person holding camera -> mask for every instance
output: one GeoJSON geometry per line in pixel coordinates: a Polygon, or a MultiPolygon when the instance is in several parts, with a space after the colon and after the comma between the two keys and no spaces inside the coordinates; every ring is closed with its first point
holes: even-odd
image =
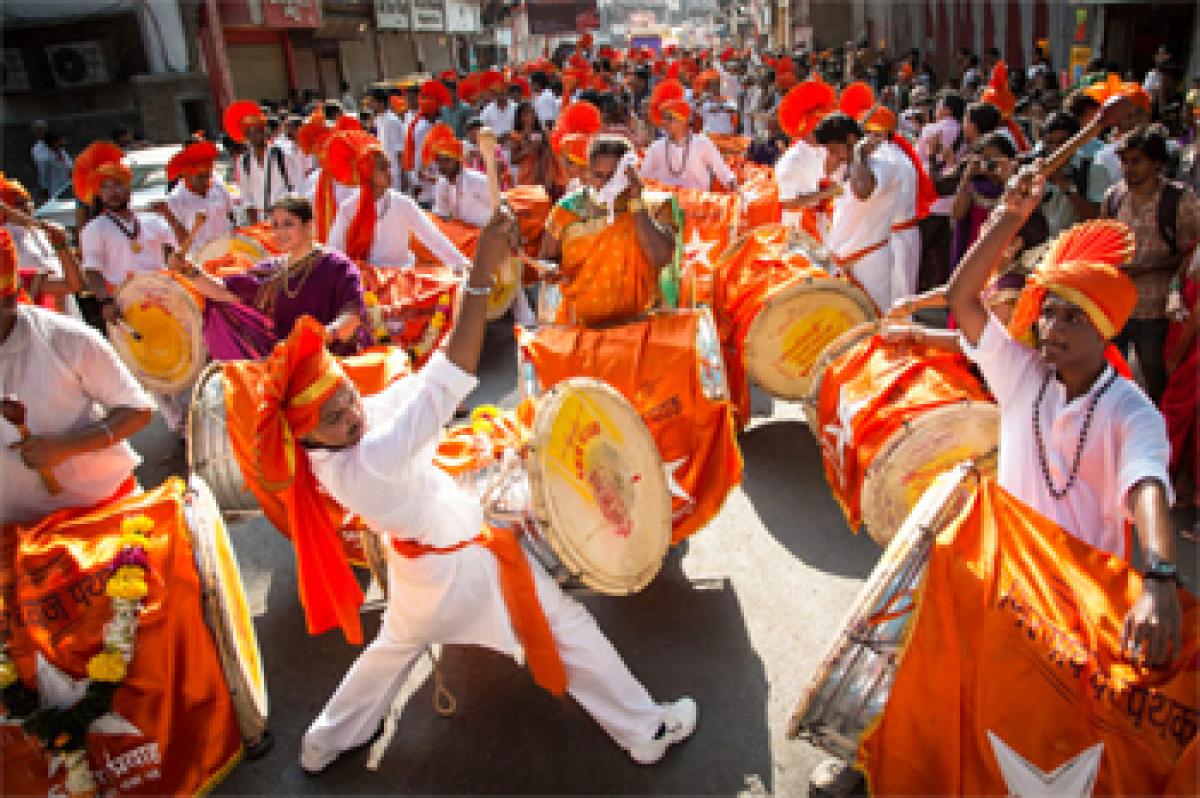
{"type": "Polygon", "coordinates": [[[997,204],[1009,177],[1016,171],[1016,150],[1009,138],[998,132],[991,132],[981,138],[977,150],[964,159],[958,186],[950,212],[950,218],[954,225],[953,236],[953,263],[957,264],[975,241],[985,220],[997,204]]]}

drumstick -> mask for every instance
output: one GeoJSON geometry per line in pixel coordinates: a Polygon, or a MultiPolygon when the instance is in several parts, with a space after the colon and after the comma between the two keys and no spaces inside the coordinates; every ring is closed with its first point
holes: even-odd
{"type": "Polygon", "coordinates": [[[489,196],[493,213],[499,208],[501,201],[498,172],[495,158],[496,136],[490,127],[485,126],[480,128],[477,134],[478,144],[485,167],[488,182],[489,196]]]}
{"type": "MultiPolygon", "coordinates": [[[[17,428],[22,442],[33,436],[26,423],[26,406],[18,400],[10,398],[0,399],[0,415],[17,428]]],[[[50,469],[39,469],[38,473],[46,489],[52,496],[61,492],[61,486],[50,469]]]]}
{"type": "Polygon", "coordinates": [[[1123,97],[1111,97],[1105,103],[1094,119],[1043,161],[1039,174],[1047,177],[1060,170],[1081,147],[1105,129],[1115,123],[1113,119],[1117,112],[1129,107],[1130,99],[1123,97]]]}
{"type": "Polygon", "coordinates": [[[197,213],[192,226],[184,238],[180,243],[180,251],[184,253],[189,252],[195,237],[206,221],[206,214],[202,211],[197,213]]]}

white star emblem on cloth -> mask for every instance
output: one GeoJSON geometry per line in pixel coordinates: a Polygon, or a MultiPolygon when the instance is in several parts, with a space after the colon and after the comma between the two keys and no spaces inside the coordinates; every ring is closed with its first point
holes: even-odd
{"type": "Polygon", "coordinates": [[[694,500],[679,484],[676,479],[676,472],[688,461],[686,456],[664,464],[664,470],[667,482],[669,492],[671,497],[680,499],[690,504],[694,500]]]}
{"type": "MultiPolygon", "coordinates": [[[[39,651],[36,656],[37,680],[39,707],[62,709],[69,707],[82,698],[90,681],[86,679],[74,679],[65,673],[55,665],[48,662],[39,651]]],[[[121,715],[111,711],[94,721],[88,729],[88,733],[111,735],[142,735],[141,731],[121,715]]],[[[0,725],[20,726],[22,721],[4,716],[0,716],[0,725]]],[[[61,763],[61,757],[54,757],[51,763],[49,775],[53,777],[61,763]]]]}
{"type": "Polygon", "coordinates": [[[852,423],[856,415],[868,403],[869,399],[865,398],[852,403],[847,401],[846,385],[844,383],[840,388],[836,424],[826,424],[823,429],[824,433],[833,437],[837,448],[837,456],[839,473],[844,470],[844,453],[846,445],[850,442],[853,436],[852,423]]]}
{"type": "Polygon", "coordinates": [[[1092,795],[1103,750],[1103,742],[1099,742],[1081,752],[1049,773],[1042,771],[1017,753],[998,736],[989,729],[988,737],[1009,793],[1024,798],[1035,796],[1067,796],[1071,798],[1088,798],[1092,795]]]}
{"type": "Polygon", "coordinates": [[[715,241],[707,241],[700,236],[698,229],[693,228],[690,240],[685,243],[684,250],[685,260],[701,260],[707,262],[711,260],[711,250],[719,243],[715,241]]]}

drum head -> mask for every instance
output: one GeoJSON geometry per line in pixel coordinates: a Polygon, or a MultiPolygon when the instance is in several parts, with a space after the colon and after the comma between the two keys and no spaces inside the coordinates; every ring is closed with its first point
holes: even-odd
{"type": "Polygon", "coordinates": [[[522,262],[515,258],[510,258],[497,268],[494,279],[494,284],[487,301],[487,319],[491,322],[502,317],[512,305],[521,284],[522,262]]]}
{"type": "Polygon", "coordinates": [[[236,235],[212,240],[202,247],[196,254],[194,260],[201,264],[229,255],[245,256],[253,263],[257,263],[269,257],[267,250],[255,240],[244,236],[236,235]]]}
{"type": "Polygon", "coordinates": [[[896,669],[908,637],[912,610],[916,605],[916,592],[920,589],[933,540],[942,529],[965,508],[978,484],[977,472],[967,464],[940,474],[922,495],[884,553],[850,609],[816,671],[804,689],[788,725],[788,738],[802,738],[846,761],[854,761],[861,738],[885,706],[896,669]]]}
{"type": "Polygon", "coordinates": [[[250,745],[259,742],[265,732],[269,707],[262,660],[254,626],[235,555],[224,523],[212,493],[202,478],[194,475],[189,478],[189,489],[185,506],[197,567],[204,590],[204,608],[205,620],[215,640],[242,736],[250,745]]]}
{"type": "Polygon", "coordinates": [[[187,291],[169,277],[157,274],[139,274],[126,281],[117,289],[114,299],[124,318],[124,324],[109,325],[109,337],[120,357],[144,386],[160,394],[175,394],[189,387],[204,366],[206,360],[201,312],[187,291]],[[140,335],[140,340],[135,339],[133,331],[140,335]]]}
{"type": "Polygon", "coordinates": [[[189,472],[199,475],[210,488],[222,513],[228,515],[262,512],[257,499],[247,487],[241,469],[234,454],[227,429],[223,369],[224,363],[215,362],[208,365],[197,380],[187,418],[186,456],[189,472]]]}
{"type": "Polygon", "coordinates": [[[610,595],[624,595],[641,590],[658,574],[671,539],[671,506],[665,471],[653,438],[633,407],[614,389],[599,381],[573,377],[558,384],[542,398],[533,426],[527,464],[533,508],[546,540],[565,567],[591,589],[610,595]]]}
{"type": "Polygon", "coordinates": [[[728,400],[730,395],[719,335],[710,310],[706,307],[701,307],[692,312],[698,313],[695,347],[698,364],[700,385],[705,398],[714,402],[728,400]]]}
{"type": "Polygon", "coordinates": [[[823,349],[842,333],[861,322],[873,320],[876,315],[870,299],[863,291],[844,281],[829,276],[807,276],[781,289],[765,302],[747,330],[745,345],[745,366],[751,377],[772,396],[799,401],[809,395],[816,371],[815,365],[823,349]]]}
{"type": "Polygon", "coordinates": [[[867,322],[855,326],[838,336],[822,350],[812,370],[812,382],[810,392],[802,401],[806,418],[814,436],[819,439],[817,408],[822,381],[825,373],[831,364],[860,342],[875,334],[879,325],[874,322],[867,322]]]}
{"type": "MultiPolygon", "coordinates": [[[[1000,414],[997,406],[989,402],[965,401],[960,403],[939,407],[924,413],[894,433],[877,453],[866,473],[861,494],[862,517],[868,533],[880,545],[886,547],[927,488],[938,475],[965,461],[976,461],[998,446],[1000,414]]],[[[980,469],[994,477],[994,466],[982,465],[980,469]]]]}

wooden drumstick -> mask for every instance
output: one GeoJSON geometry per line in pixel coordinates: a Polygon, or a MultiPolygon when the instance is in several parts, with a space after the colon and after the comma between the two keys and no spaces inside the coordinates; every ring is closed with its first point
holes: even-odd
{"type": "Polygon", "coordinates": [[[1130,100],[1125,97],[1111,97],[1104,104],[1094,119],[1043,161],[1039,174],[1046,177],[1060,170],[1081,147],[1099,134],[1106,128],[1114,124],[1116,114],[1130,107],[1130,100]]]}
{"type": "Polygon", "coordinates": [[[33,216],[1,200],[0,201],[0,209],[20,225],[28,227],[41,227],[41,223],[33,216]]]}
{"type": "Polygon", "coordinates": [[[201,211],[197,213],[190,231],[188,231],[184,239],[180,243],[180,252],[185,253],[189,252],[193,242],[201,227],[205,224],[207,217],[205,212],[201,211]]]}
{"type": "Polygon", "coordinates": [[[484,126],[479,129],[477,136],[478,145],[484,162],[488,185],[490,202],[493,213],[501,206],[501,195],[495,153],[497,138],[491,127],[484,126]]]}
{"type": "MultiPolygon", "coordinates": [[[[5,398],[0,401],[0,415],[8,421],[17,429],[23,442],[33,436],[26,423],[26,406],[18,400],[11,398],[5,398]]],[[[46,489],[52,496],[61,492],[61,486],[50,469],[39,469],[38,473],[46,489]]]]}

